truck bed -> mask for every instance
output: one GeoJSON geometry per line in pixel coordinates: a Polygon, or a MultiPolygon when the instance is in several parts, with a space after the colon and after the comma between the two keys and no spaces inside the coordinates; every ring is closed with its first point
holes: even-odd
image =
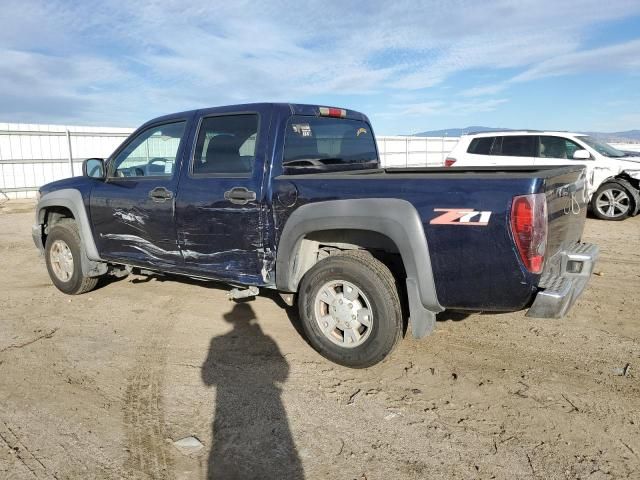
{"type": "MultiPolygon", "coordinates": [[[[432,258],[438,296],[443,306],[450,308],[485,310],[511,310],[525,307],[535,295],[540,276],[527,271],[519,260],[510,226],[510,211],[514,196],[532,193],[546,193],[548,216],[547,257],[551,258],[556,252],[567,249],[580,240],[586,215],[586,200],[582,194],[584,187],[584,170],[582,166],[520,167],[506,167],[368,169],[361,170],[283,175],[274,178],[276,189],[279,182],[295,185],[300,204],[330,200],[356,198],[402,198],[414,205],[423,221],[423,226],[432,258]],[[486,226],[467,226],[432,224],[432,220],[439,215],[441,209],[469,209],[480,212],[490,212],[491,218],[486,226]]],[[[280,210],[277,214],[277,225],[284,225],[288,212],[280,210]]]]}

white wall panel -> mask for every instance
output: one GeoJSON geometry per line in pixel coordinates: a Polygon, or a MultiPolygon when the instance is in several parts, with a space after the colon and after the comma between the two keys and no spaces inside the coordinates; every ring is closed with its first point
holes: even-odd
{"type": "MultiPolygon", "coordinates": [[[[70,176],[68,143],[66,131],[70,131],[74,175],[81,175],[81,163],[85,158],[96,157],[106,158],[119,146],[134,129],[128,128],[98,127],[83,127],[52,125],[0,123],[0,188],[9,198],[23,198],[35,195],[35,189],[43,184],[70,176]]],[[[426,137],[380,136],[377,141],[382,166],[386,168],[395,167],[435,167],[442,166],[447,155],[456,145],[458,137],[426,137]]],[[[171,141],[159,141],[152,145],[152,156],[162,156],[176,148],[171,141]]],[[[640,151],[640,144],[611,144],[617,148],[627,150],[640,151]]]]}

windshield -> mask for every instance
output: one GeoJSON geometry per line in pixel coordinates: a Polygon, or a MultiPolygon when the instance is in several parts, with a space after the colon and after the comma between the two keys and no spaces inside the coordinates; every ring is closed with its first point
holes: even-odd
{"type": "Polygon", "coordinates": [[[578,138],[599,153],[605,156],[613,158],[625,157],[627,155],[625,153],[603,142],[599,142],[592,137],[588,136],[579,136],[578,138]]]}
{"type": "Polygon", "coordinates": [[[340,171],[373,168],[378,168],[378,157],[374,137],[368,124],[362,121],[336,118],[304,116],[292,116],[288,122],[285,138],[283,166],[287,174],[309,173],[331,171],[340,171]]]}

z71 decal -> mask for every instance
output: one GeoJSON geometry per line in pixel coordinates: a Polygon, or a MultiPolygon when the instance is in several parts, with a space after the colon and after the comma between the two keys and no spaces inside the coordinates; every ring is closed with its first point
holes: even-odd
{"type": "Polygon", "coordinates": [[[431,219],[430,224],[441,225],[456,225],[479,226],[487,226],[492,212],[490,211],[476,211],[472,209],[452,208],[435,208],[434,212],[445,212],[431,219]]]}

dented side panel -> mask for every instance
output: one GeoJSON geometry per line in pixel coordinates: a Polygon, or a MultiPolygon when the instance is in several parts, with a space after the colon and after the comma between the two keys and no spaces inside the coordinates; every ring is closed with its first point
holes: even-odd
{"type": "MultiPolygon", "coordinates": [[[[273,143],[270,134],[270,126],[274,108],[270,106],[257,106],[251,111],[226,111],[215,115],[257,114],[259,118],[252,172],[244,175],[224,174],[194,175],[190,170],[196,142],[191,143],[191,151],[185,157],[185,163],[181,176],[176,204],[176,229],[178,246],[183,255],[183,268],[187,273],[247,285],[271,286],[275,283],[274,272],[275,255],[267,239],[270,228],[268,211],[270,203],[265,195],[266,172],[270,164],[270,150],[273,143]],[[233,203],[227,197],[234,189],[242,189],[255,194],[255,199],[242,204],[233,203]]],[[[193,135],[198,139],[198,126],[193,135]]],[[[202,112],[205,119],[209,112],[202,112]]]]}
{"type": "MultiPolygon", "coordinates": [[[[145,177],[147,176],[109,178],[104,181],[95,182],[91,193],[90,206],[94,238],[102,258],[120,263],[128,263],[159,269],[170,269],[181,268],[183,261],[182,254],[178,246],[175,225],[175,209],[174,200],[177,193],[181,167],[193,134],[193,121],[194,113],[167,119],[157,125],[179,121],[186,122],[182,139],[176,154],[174,171],[171,176],[145,177]],[[171,194],[173,198],[160,199],[154,198],[152,192],[158,189],[163,189],[171,194]]],[[[143,132],[147,126],[143,126],[128,139],[110,158],[116,158],[119,152],[136,139],[139,133],[143,132]]]]}

